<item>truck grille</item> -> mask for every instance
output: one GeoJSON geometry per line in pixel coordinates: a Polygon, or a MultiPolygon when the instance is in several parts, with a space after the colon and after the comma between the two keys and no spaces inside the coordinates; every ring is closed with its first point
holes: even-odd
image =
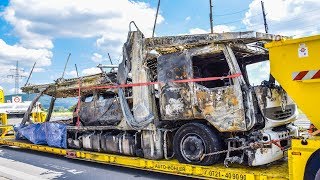
{"type": "Polygon", "coordinates": [[[296,108],[295,110],[295,105],[287,105],[285,111],[282,110],[281,107],[266,108],[265,110],[265,114],[267,118],[274,120],[282,120],[290,117],[294,115],[296,108]]]}

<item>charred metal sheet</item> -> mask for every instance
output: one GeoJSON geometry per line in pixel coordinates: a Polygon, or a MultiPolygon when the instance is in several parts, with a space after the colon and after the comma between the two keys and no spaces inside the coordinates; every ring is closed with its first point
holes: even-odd
{"type": "Polygon", "coordinates": [[[241,64],[246,65],[255,63],[268,60],[269,56],[269,54],[268,50],[258,45],[249,45],[237,43],[238,44],[232,44],[230,45],[240,65],[241,64]]]}
{"type": "Polygon", "coordinates": [[[163,47],[166,48],[171,47],[175,47],[179,48],[179,46],[192,46],[190,47],[196,46],[214,43],[238,42],[240,42],[246,44],[259,41],[270,41],[275,40],[276,36],[276,35],[262,33],[250,31],[246,31],[248,32],[234,32],[220,33],[204,34],[192,35],[172,36],[160,37],[150,38],[146,38],[144,42],[147,47],[152,48],[159,48],[163,47]]]}
{"type": "Polygon", "coordinates": [[[174,83],[169,81],[175,80],[179,80],[192,78],[192,69],[190,56],[188,55],[187,50],[183,52],[175,53],[163,55],[158,58],[158,80],[164,83],[160,85],[160,110],[162,118],[166,120],[181,119],[189,119],[193,118],[192,108],[191,103],[191,92],[192,90],[189,83],[174,83]]]}
{"type": "MultiPolygon", "coordinates": [[[[234,53],[230,46],[228,45],[223,45],[224,49],[223,51],[228,64],[230,69],[230,72],[233,74],[240,73],[241,71],[240,67],[238,63],[234,53]]],[[[244,85],[245,83],[244,77],[242,76],[236,78],[240,81],[235,81],[235,84],[239,85],[244,85]]]]}
{"type": "Polygon", "coordinates": [[[122,113],[119,101],[114,97],[109,97],[100,93],[99,97],[96,93],[93,97],[92,101],[88,102],[82,101],[80,106],[80,110],[79,114],[81,122],[86,126],[99,126],[112,125],[116,125],[121,121],[122,117],[122,113]]]}
{"type": "MultiPolygon", "coordinates": [[[[116,79],[117,73],[113,72],[111,73],[102,73],[88,76],[84,76],[79,78],[65,79],[56,82],[56,83],[37,85],[29,85],[21,88],[23,92],[28,93],[38,93],[43,89],[47,88],[44,93],[45,94],[50,96],[54,96],[57,98],[74,97],[78,96],[79,81],[81,85],[81,93],[84,94],[90,93],[93,90],[89,88],[95,86],[111,85],[115,85],[113,84],[116,83],[116,79]]],[[[115,91],[112,89],[110,89],[110,91],[115,91]]]]}
{"type": "Polygon", "coordinates": [[[208,58],[207,62],[213,61],[215,59],[220,61],[223,60],[228,64],[232,73],[236,73],[241,72],[231,49],[226,49],[226,47],[222,45],[206,45],[208,46],[199,47],[174,53],[162,55],[158,59],[158,80],[165,83],[160,85],[161,89],[160,96],[160,107],[162,119],[167,120],[175,120],[179,119],[183,120],[190,119],[206,119],[220,131],[223,132],[247,131],[244,105],[243,104],[241,85],[237,79],[233,82],[235,85],[224,86],[224,87],[208,88],[197,83],[172,83],[171,80],[189,79],[196,78],[193,69],[194,64],[193,64],[191,59],[196,56],[198,58],[208,58]],[[227,52],[228,57],[224,57],[227,52]]]}
{"type": "Polygon", "coordinates": [[[244,111],[242,99],[240,95],[242,90],[233,86],[220,87],[216,88],[207,88],[198,84],[195,84],[195,88],[196,102],[194,107],[194,111],[196,111],[198,115],[198,118],[202,118],[207,120],[221,132],[225,132],[246,131],[246,124],[244,116],[244,111]]]}
{"type": "MultiPolygon", "coordinates": [[[[135,120],[138,124],[148,124],[155,119],[155,114],[157,114],[154,108],[154,96],[152,96],[152,90],[153,92],[152,86],[139,86],[137,87],[132,87],[133,97],[133,107],[132,109],[135,120]]],[[[139,31],[137,31],[132,34],[133,39],[132,48],[129,54],[131,63],[132,83],[142,83],[150,81],[150,75],[148,70],[144,64],[145,61],[143,51],[143,34],[139,31]]]]}
{"type": "Polygon", "coordinates": [[[296,111],[296,106],[290,97],[288,97],[285,91],[280,87],[274,87],[272,88],[264,86],[256,86],[255,88],[254,86],[255,93],[257,97],[259,106],[262,111],[263,115],[268,118],[274,120],[278,120],[278,121],[292,117],[296,111]]]}
{"type": "Polygon", "coordinates": [[[164,155],[163,150],[163,133],[161,130],[149,131],[144,130],[143,132],[142,130],[142,143],[141,141],[143,152],[144,158],[151,159],[162,159],[164,155]]]}

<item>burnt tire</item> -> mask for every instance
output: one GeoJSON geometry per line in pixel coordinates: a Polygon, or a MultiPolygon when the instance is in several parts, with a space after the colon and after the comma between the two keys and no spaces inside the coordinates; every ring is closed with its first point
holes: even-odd
{"type": "Polygon", "coordinates": [[[189,123],[180,127],[174,136],[173,144],[175,156],[179,162],[184,163],[199,165],[211,165],[217,163],[220,158],[220,154],[216,155],[204,156],[204,159],[202,154],[206,154],[222,150],[222,147],[220,139],[216,132],[208,126],[203,124],[197,123],[189,123]]]}

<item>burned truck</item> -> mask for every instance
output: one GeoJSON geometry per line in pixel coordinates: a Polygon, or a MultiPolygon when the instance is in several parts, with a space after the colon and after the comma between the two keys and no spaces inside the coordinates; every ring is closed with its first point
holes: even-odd
{"type": "MultiPolygon", "coordinates": [[[[248,65],[268,60],[268,51],[263,48],[263,43],[275,39],[274,35],[252,32],[237,32],[146,38],[140,30],[129,31],[127,40],[123,47],[123,59],[117,68],[109,72],[103,72],[99,74],[71,79],[60,79],[53,84],[31,85],[22,88],[24,92],[40,93],[37,98],[44,94],[53,96],[46,121],[49,121],[53,106],[56,98],[79,97],[79,102],[74,112],[73,123],[67,126],[68,148],[82,149],[91,151],[141,157],[152,159],[166,159],[175,158],[180,162],[201,165],[211,165],[222,161],[226,166],[231,163],[237,163],[255,166],[267,164],[280,159],[284,157],[284,153],[290,146],[290,137],[297,135],[297,128],[291,123],[297,118],[297,107],[283,89],[274,82],[267,81],[255,86],[250,84],[247,71],[248,65]]],[[[22,123],[29,122],[27,115],[22,123]]]]}

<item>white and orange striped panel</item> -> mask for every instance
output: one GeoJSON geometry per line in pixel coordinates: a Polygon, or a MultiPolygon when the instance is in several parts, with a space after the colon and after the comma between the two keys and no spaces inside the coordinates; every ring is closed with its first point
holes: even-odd
{"type": "Polygon", "coordinates": [[[308,71],[304,71],[294,72],[292,74],[292,79],[297,81],[302,80],[318,79],[320,79],[320,70],[312,70],[308,71]]]}

